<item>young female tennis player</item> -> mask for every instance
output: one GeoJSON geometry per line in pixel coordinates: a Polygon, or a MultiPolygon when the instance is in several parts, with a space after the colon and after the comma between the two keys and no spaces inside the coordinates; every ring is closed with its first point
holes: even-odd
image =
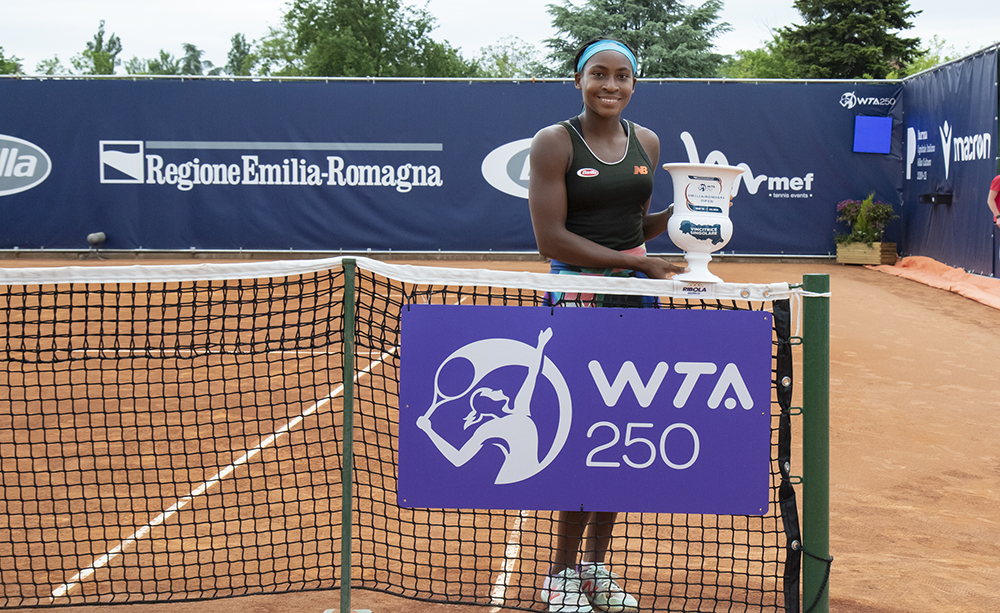
{"type": "MultiPolygon", "coordinates": [[[[529,207],[539,253],[551,259],[551,273],[665,278],[684,269],[654,257],[645,257],[645,241],[666,231],[671,209],[649,213],[653,176],[659,157],[659,138],[650,130],[622,119],[622,112],[631,99],[636,83],[637,62],[634,52],[622,42],[606,38],[589,42],[580,49],[575,61],[575,82],[583,97],[583,112],[578,116],[540,130],[533,139],[530,154],[529,207]]],[[[635,598],[622,590],[604,564],[617,514],[570,511],[559,513],[553,560],[541,594],[551,611],[570,612],[605,611],[630,612],[639,609],[635,598]]],[[[592,306],[639,306],[654,299],[594,296],[592,306]]],[[[579,298],[551,293],[546,297],[553,305],[579,298]]]]}

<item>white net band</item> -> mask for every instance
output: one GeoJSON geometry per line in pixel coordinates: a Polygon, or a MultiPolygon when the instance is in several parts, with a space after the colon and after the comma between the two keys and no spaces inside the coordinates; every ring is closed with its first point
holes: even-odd
{"type": "Polygon", "coordinates": [[[358,267],[397,281],[429,285],[459,285],[469,287],[500,287],[544,291],[658,296],[667,298],[742,300],[769,302],[803,294],[802,290],[785,282],[763,284],[755,283],[688,283],[670,280],[564,275],[541,273],[394,264],[366,258],[341,256],[336,258],[239,263],[217,263],[157,265],[99,266],[74,266],[42,268],[0,268],[0,285],[51,285],[81,283],[155,283],[228,280],[296,276],[343,267],[344,260],[354,260],[358,267]]]}

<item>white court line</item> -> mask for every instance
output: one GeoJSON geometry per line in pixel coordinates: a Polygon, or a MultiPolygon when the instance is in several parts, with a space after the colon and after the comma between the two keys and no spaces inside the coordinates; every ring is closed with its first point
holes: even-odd
{"type": "MultiPolygon", "coordinates": [[[[343,391],[345,386],[340,385],[324,398],[318,401],[298,416],[290,421],[241,457],[168,508],[151,521],[79,572],[67,582],[55,589],[49,599],[53,600],[66,596],[71,590],[122,554],[125,549],[146,536],[155,527],[165,522],[199,496],[234,472],[240,466],[248,462],[282,436],[343,391]]],[[[371,362],[353,378],[355,382],[372,371],[376,366],[382,363],[395,352],[395,348],[387,352],[382,353],[379,359],[371,362]]]]}
{"type": "MultiPolygon", "coordinates": [[[[503,572],[499,573],[494,583],[491,593],[491,604],[498,605],[504,605],[506,591],[509,584],[516,560],[519,558],[522,520],[528,517],[529,511],[522,510],[516,519],[508,538],[504,559],[503,572]]],[[[499,613],[500,607],[491,608],[491,613],[499,613]]]]}

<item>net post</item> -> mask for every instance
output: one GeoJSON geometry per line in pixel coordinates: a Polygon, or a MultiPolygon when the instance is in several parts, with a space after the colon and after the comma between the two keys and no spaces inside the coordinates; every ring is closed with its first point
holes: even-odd
{"type": "Polygon", "coordinates": [[[353,495],[353,420],[355,341],[355,295],[356,261],[352,258],[345,258],[341,263],[345,273],[343,307],[343,352],[342,373],[343,395],[343,448],[341,473],[342,487],[341,548],[340,583],[340,611],[351,612],[351,606],[353,495]]]}
{"type": "MultiPolygon", "coordinates": [[[[830,493],[829,478],[830,446],[829,421],[830,315],[829,296],[808,296],[803,297],[803,436],[803,548],[805,555],[803,561],[803,602],[805,610],[820,613],[829,613],[829,574],[831,561],[829,554],[830,493]]],[[[803,278],[803,288],[807,293],[828,294],[830,289],[829,274],[805,274],[803,278]]]]}

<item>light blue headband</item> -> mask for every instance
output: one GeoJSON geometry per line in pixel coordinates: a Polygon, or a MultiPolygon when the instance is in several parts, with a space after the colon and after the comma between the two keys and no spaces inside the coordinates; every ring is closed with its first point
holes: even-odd
{"type": "Polygon", "coordinates": [[[637,73],[637,61],[635,56],[629,48],[619,41],[607,39],[596,41],[596,42],[587,47],[581,56],[576,68],[576,72],[581,72],[589,59],[597,53],[607,50],[612,50],[623,54],[630,62],[634,73],[637,73]]]}

